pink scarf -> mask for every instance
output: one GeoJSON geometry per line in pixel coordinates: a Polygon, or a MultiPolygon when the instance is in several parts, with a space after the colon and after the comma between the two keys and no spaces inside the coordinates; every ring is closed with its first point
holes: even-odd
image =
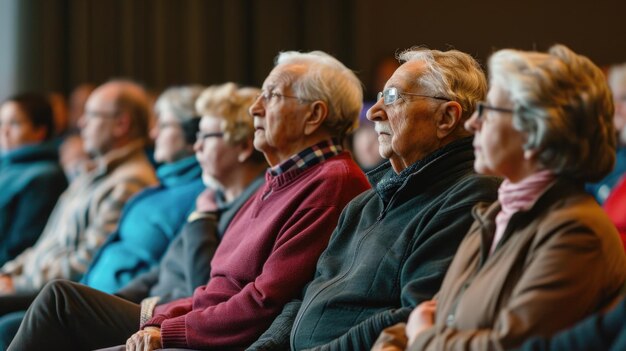
{"type": "Polygon", "coordinates": [[[490,251],[491,255],[494,251],[499,241],[501,240],[508,223],[514,213],[524,210],[530,209],[536,201],[556,178],[552,171],[546,170],[532,174],[516,184],[505,179],[498,190],[498,199],[501,205],[501,210],[496,217],[496,227],[495,236],[490,251]]]}

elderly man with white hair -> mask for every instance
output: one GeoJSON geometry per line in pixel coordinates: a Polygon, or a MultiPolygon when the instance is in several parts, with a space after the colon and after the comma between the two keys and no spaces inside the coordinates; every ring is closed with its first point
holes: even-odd
{"type": "Polygon", "coordinates": [[[196,289],[192,297],[173,301],[156,307],[153,313],[143,311],[135,304],[116,304],[114,308],[104,302],[111,298],[77,285],[47,286],[29,311],[9,350],[53,348],[58,349],[91,349],[126,342],[126,350],[147,350],[176,347],[200,349],[240,350],[250,345],[265,330],[287,302],[299,296],[306,283],[312,279],[318,257],[326,246],[343,208],[352,198],[369,188],[369,183],[349,154],[342,150],[340,139],[353,128],[362,106],[362,88],[358,78],[340,62],[323,52],[298,53],[287,52],[279,55],[274,68],[263,84],[262,92],[250,108],[255,128],[254,147],[263,153],[270,166],[266,174],[266,182],[242,207],[230,224],[211,262],[211,276],[207,284],[196,289]],[[151,317],[137,331],[141,312],[149,313],[151,317]]]}

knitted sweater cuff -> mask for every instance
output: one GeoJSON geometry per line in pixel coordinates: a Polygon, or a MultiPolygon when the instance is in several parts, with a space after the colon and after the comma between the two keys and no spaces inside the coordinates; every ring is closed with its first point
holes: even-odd
{"type": "Polygon", "coordinates": [[[185,316],[181,316],[175,318],[169,319],[162,321],[161,326],[161,339],[163,348],[167,348],[178,347],[184,348],[188,347],[186,337],[186,333],[185,316]]]}

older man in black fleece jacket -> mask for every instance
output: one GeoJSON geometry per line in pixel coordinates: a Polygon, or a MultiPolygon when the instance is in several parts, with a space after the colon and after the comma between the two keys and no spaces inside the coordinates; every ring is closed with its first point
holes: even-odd
{"type": "Polygon", "coordinates": [[[319,350],[369,350],[382,328],[407,320],[411,310],[420,303],[431,298],[438,288],[457,248],[473,220],[469,210],[479,201],[495,201],[499,180],[474,174],[472,140],[462,123],[473,113],[476,101],[484,99],[487,87],[484,75],[476,61],[468,55],[454,50],[443,52],[434,50],[410,49],[398,56],[402,63],[388,81],[376,104],[368,112],[368,118],[375,123],[379,138],[381,155],[390,161],[367,174],[375,188],[356,197],[344,210],[327,249],[319,259],[314,280],[307,285],[302,300],[289,302],[271,326],[248,350],[314,349],[319,350]]]}

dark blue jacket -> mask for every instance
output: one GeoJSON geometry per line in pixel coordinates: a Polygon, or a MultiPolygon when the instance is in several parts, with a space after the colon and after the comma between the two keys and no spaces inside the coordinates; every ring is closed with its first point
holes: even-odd
{"type": "Polygon", "coordinates": [[[201,179],[201,169],[194,157],[192,156],[171,164],[166,164],[159,167],[157,174],[161,184],[143,191],[130,200],[124,208],[117,231],[111,235],[96,255],[90,267],[81,282],[93,288],[109,293],[114,293],[138,275],[158,264],[167,247],[179,231],[195,204],[195,199],[204,188],[201,179]]]}
{"type": "Polygon", "coordinates": [[[0,161],[0,266],[14,258],[25,249],[33,245],[39,237],[47,222],[48,218],[58,199],[67,186],[67,181],[63,171],[58,162],[58,153],[55,145],[51,141],[40,144],[26,146],[2,155],[0,161]]]}
{"type": "Polygon", "coordinates": [[[605,315],[600,313],[595,314],[589,317],[570,329],[561,332],[551,338],[535,338],[530,340],[523,344],[519,351],[617,351],[621,351],[626,350],[626,300],[622,300],[616,307],[605,315]]]}

